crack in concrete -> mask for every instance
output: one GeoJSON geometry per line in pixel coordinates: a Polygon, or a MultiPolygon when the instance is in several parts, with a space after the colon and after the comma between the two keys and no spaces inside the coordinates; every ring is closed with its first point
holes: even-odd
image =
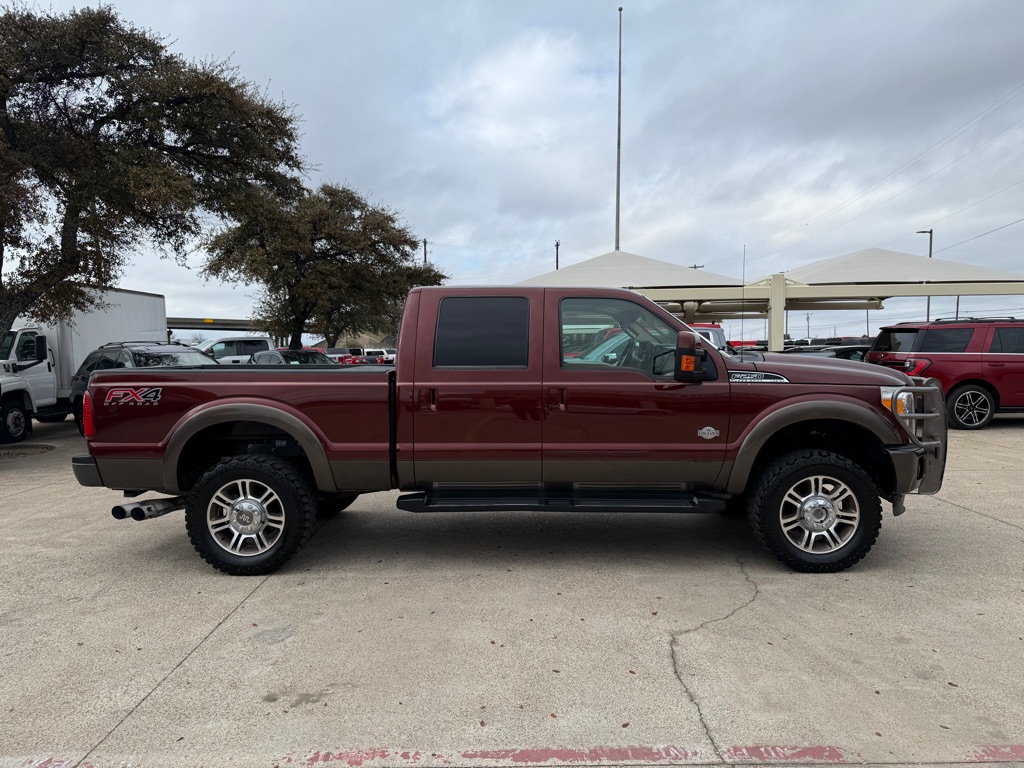
{"type": "Polygon", "coordinates": [[[681,636],[694,633],[712,624],[729,620],[739,612],[749,606],[756,600],[760,593],[759,585],[753,580],[742,561],[737,557],[737,562],[746,582],[753,587],[753,593],[747,601],[736,607],[724,616],[710,619],[690,629],[670,633],[670,655],[674,673],[697,712],[700,724],[704,731],[706,737],[713,747],[717,760],[723,764],[727,762],[722,748],[717,741],[705,717],[702,706],[686,681],[680,667],[680,662],[677,652],[677,641],[681,636]]]}
{"type": "Polygon", "coordinates": [[[270,577],[268,574],[230,611],[189,651],[181,658],[175,666],[154,685],[152,689],[139,699],[123,717],[80,759],[71,768],[80,768],[99,747],[130,717],[180,668],[234,615],[270,577]]]}

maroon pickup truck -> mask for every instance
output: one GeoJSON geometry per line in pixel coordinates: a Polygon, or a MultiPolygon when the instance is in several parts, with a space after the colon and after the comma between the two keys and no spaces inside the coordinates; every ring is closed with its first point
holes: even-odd
{"type": "Polygon", "coordinates": [[[238,366],[195,369],[129,369],[98,372],[91,378],[83,416],[90,454],[72,458],[79,483],[121,490],[128,500],[152,490],[171,497],[124,502],[113,508],[114,518],[144,520],[184,507],[188,536],[203,559],[228,574],[270,573],[287,561],[308,538],[317,512],[343,510],[361,493],[401,489],[398,507],[415,512],[476,510],[698,512],[745,509],[757,538],[776,559],[798,571],[823,572],[848,568],[866,555],[880,532],[883,498],[899,516],[906,493],[934,494],[941,486],[945,463],[946,424],[942,391],[932,382],[864,363],[808,356],[720,352],[662,307],[629,290],[516,287],[445,287],[416,289],[407,297],[396,366],[238,366]],[[609,338],[585,354],[571,351],[601,332],[609,338]]]}

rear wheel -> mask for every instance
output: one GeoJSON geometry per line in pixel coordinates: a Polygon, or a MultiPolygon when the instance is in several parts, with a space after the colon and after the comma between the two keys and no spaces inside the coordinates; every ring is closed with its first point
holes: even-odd
{"type": "Polygon", "coordinates": [[[804,572],[835,572],[851,567],[865,556],[876,541],[881,525],[881,505],[873,481],[861,468],[846,458],[830,452],[818,450],[805,450],[787,454],[768,465],[750,493],[748,511],[751,526],[759,542],[775,557],[793,570],[804,572]]]}
{"type": "Polygon", "coordinates": [[[234,575],[261,575],[275,571],[288,561],[309,537],[315,517],[315,500],[309,484],[298,469],[283,459],[258,454],[223,459],[200,478],[190,494],[186,508],[186,526],[192,544],[203,559],[222,572],[234,575]]]}
{"type": "Polygon", "coordinates": [[[0,443],[15,443],[23,441],[29,433],[29,417],[20,401],[10,400],[0,405],[0,443]]]}
{"type": "Polygon", "coordinates": [[[968,384],[954,388],[947,399],[947,405],[948,423],[952,428],[967,430],[980,429],[990,424],[995,412],[995,401],[991,394],[981,386],[968,384]]]}

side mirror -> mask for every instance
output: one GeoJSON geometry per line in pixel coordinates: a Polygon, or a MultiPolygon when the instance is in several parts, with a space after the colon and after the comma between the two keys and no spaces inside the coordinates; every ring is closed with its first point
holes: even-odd
{"type": "Polygon", "coordinates": [[[35,337],[34,360],[37,362],[42,362],[48,359],[47,342],[46,335],[38,335],[35,337]]]}
{"type": "Polygon", "coordinates": [[[676,348],[674,352],[674,380],[681,383],[698,383],[704,380],[704,376],[702,362],[706,356],[700,335],[691,331],[679,331],[677,339],[676,348]]]}

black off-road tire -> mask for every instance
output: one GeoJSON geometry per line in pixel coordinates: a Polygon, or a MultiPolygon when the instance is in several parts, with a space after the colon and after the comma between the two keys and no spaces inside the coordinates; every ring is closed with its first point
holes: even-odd
{"type": "Polygon", "coordinates": [[[767,466],[753,486],[748,496],[748,517],[756,538],[775,558],[793,570],[808,573],[837,572],[853,566],[867,554],[875,542],[881,528],[882,510],[876,487],[866,472],[847,458],[822,450],[801,450],[784,455],[767,466]]]}
{"type": "Polygon", "coordinates": [[[333,516],[347,509],[358,498],[359,494],[333,494],[327,495],[317,500],[316,505],[317,514],[324,516],[333,516]]]}
{"type": "Polygon", "coordinates": [[[0,405],[0,443],[17,443],[23,441],[30,432],[30,424],[29,417],[20,401],[14,400],[9,400],[0,405]]]}
{"type": "Polygon", "coordinates": [[[990,392],[983,387],[971,384],[964,384],[953,389],[947,397],[947,418],[948,424],[951,428],[964,430],[973,430],[980,429],[988,425],[993,419],[996,409],[995,401],[990,392]]]}
{"type": "Polygon", "coordinates": [[[245,455],[223,459],[199,478],[189,495],[185,512],[188,535],[196,551],[210,564],[222,572],[233,575],[263,575],[276,571],[294,555],[311,535],[316,512],[315,499],[309,483],[298,468],[281,458],[261,455],[245,455]]]}

